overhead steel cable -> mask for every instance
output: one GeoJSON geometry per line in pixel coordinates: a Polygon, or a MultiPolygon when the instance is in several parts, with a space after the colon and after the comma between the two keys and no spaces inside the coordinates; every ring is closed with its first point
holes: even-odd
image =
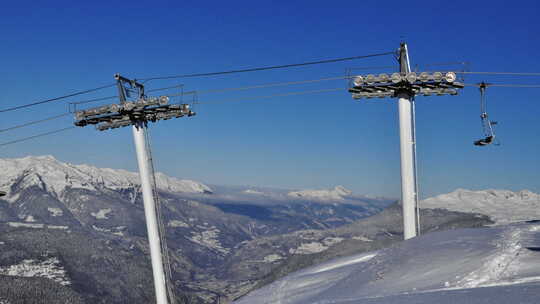
{"type": "Polygon", "coordinates": [[[463,61],[458,61],[454,62],[442,62],[423,64],[418,64],[417,66],[421,67],[440,66],[459,65],[469,65],[470,63],[471,62],[463,61]]]}
{"type": "MultiPolygon", "coordinates": [[[[110,96],[98,98],[91,99],[73,102],[69,102],[69,104],[73,105],[77,105],[90,103],[100,101],[118,98],[118,96],[114,95],[116,96],[110,96]]],[[[152,89],[146,91],[146,92],[150,92],[166,90],[175,88],[179,88],[183,87],[183,83],[179,85],[171,86],[167,87],[152,89]]]]}
{"type": "Polygon", "coordinates": [[[76,128],[75,126],[71,126],[73,127],[69,127],[55,130],[31,136],[18,139],[15,140],[2,143],[0,143],[0,147],[9,145],[25,141],[41,137],[57,133],[65,131],[76,128]]]}
{"type": "Polygon", "coordinates": [[[325,81],[349,79],[353,77],[345,76],[339,76],[337,77],[332,77],[316,79],[308,80],[295,81],[283,82],[269,83],[249,86],[241,87],[233,87],[220,89],[208,90],[200,90],[196,92],[200,94],[211,93],[218,93],[232,91],[246,90],[253,89],[257,89],[273,87],[293,85],[313,83],[325,81]]]}
{"type": "Polygon", "coordinates": [[[201,102],[197,102],[197,104],[207,104],[218,103],[229,102],[248,101],[252,101],[262,99],[266,99],[275,97],[279,97],[292,96],[309,94],[322,93],[329,92],[342,91],[345,89],[341,88],[333,88],[329,89],[324,89],[304,91],[299,91],[284,93],[274,94],[270,95],[256,96],[238,99],[230,100],[213,101],[201,102]]]}
{"type": "Polygon", "coordinates": [[[347,69],[352,71],[356,70],[368,70],[385,69],[394,69],[397,67],[395,66],[374,66],[372,67],[357,67],[349,68],[347,69]]]}
{"type": "Polygon", "coordinates": [[[22,124],[13,126],[8,128],[0,129],[0,133],[9,131],[24,127],[49,121],[53,120],[70,115],[72,114],[70,113],[66,113],[62,114],[46,118],[29,122],[22,124]]]}
{"type": "Polygon", "coordinates": [[[64,99],[80,95],[89,93],[108,88],[112,87],[116,85],[116,83],[112,84],[111,84],[91,89],[80,91],[66,95],[58,97],[43,100],[31,103],[18,106],[10,107],[11,108],[0,109],[0,113],[2,113],[16,110],[20,109],[34,106],[47,103],[64,99]]]}
{"type": "MultiPolygon", "coordinates": [[[[540,88],[540,85],[536,84],[531,85],[525,84],[502,84],[490,83],[486,83],[487,87],[500,87],[519,88],[540,88]]],[[[469,84],[465,83],[464,85],[467,86],[471,86],[478,87],[481,85],[479,84],[469,84]]]]}
{"type": "Polygon", "coordinates": [[[361,59],[394,54],[393,50],[392,52],[388,52],[373,54],[358,56],[340,58],[323,60],[307,62],[291,64],[270,66],[259,67],[243,69],[239,69],[223,71],[216,72],[202,73],[186,74],[167,76],[142,78],[138,79],[146,82],[152,80],[163,80],[167,79],[188,78],[195,77],[212,76],[239,73],[259,71],[269,70],[303,66],[320,64],[331,63],[361,59]]]}
{"type": "Polygon", "coordinates": [[[178,85],[166,87],[153,89],[147,90],[146,91],[147,93],[150,92],[160,91],[167,90],[175,88],[181,88],[185,85],[182,84],[180,84],[178,85]]]}
{"type": "Polygon", "coordinates": [[[115,95],[116,96],[112,96],[97,98],[86,100],[74,102],[69,102],[69,104],[76,105],[80,104],[84,104],[93,102],[107,100],[117,98],[119,97],[115,95]]]}
{"type": "Polygon", "coordinates": [[[293,85],[313,83],[325,81],[338,80],[344,80],[354,78],[350,76],[337,76],[335,77],[330,77],[317,79],[294,81],[282,82],[268,83],[249,86],[239,87],[233,87],[217,89],[205,90],[198,90],[188,91],[180,93],[165,95],[168,97],[176,97],[184,95],[203,94],[219,93],[232,91],[236,91],[274,87],[293,85]]]}
{"type": "Polygon", "coordinates": [[[520,76],[540,76],[540,73],[531,73],[523,72],[525,73],[517,72],[482,72],[466,71],[462,71],[460,72],[454,72],[457,74],[469,74],[488,75],[501,75],[520,76]]]}

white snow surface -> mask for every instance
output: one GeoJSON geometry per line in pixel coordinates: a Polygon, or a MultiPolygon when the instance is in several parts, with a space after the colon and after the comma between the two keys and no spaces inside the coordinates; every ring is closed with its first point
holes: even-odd
{"type": "Polygon", "coordinates": [[[63,214],[63,213],[62,209],[58,208],[48,207],[47,209],[51,214],[54,217],[62,216],[63,214]]]}
{"type": "Polygon", "coordinates": [[[342,186],[337,186],[333,189],[312,190],[292,191],[288,193],[288,197],[299,198],[310,199],[328,201],[326,200],[342,201],[347,196],[351,195],[353,192],[347,189],[342,186]]]}
{"type": "Polygon", "coordinates": [[[426,199],[420,202],[420,208],[440,208],[455,211],[484,214],[488,216],[498,224],[504,224],[529,220],[540,219],[540,195],[528,190],[524,190],[516,192],[505,190],[490,190],[474,191],[463,189],[458,189],[450,193],[440,195],[426,199]]]}
{"type": "Polygon", "coordinates": [[[396,246],[380,250],[338,259],[291,274],[263,288],[256,290],[234,302],[238,304],[288,304],[413,303],[536,303],[540,290],[540,223],[521,223],[488,228],[462,229],[427,234],[401,243],[396,246]]]}
{"type": "Polygon", "coordinates": [[[260,195],[264,195],[265,193],[261,191],[251,189],[247,189],[242,192],[248,194],[260,195]]]}
{"type": "MultiPolygon", "coordinates": [[[[4,189],[8,189],[16,182],[20,182],[23,188],[35,185],[52,193],[60,197],[67,187],[72,188],[94,190],[98,190],[104,188],[115,189],[125,189],[140,186],[139,174],[121,169],[99,168],[84,164],[80,165],[76,165],[59,161],[52,156],[29,156],[24,158],[12,159],[0,159],[0,166],[2,170],[0,177],[0,188],[4,189]]],[[[157,187],[163,191],[174,192],[196,193],[213,192],[209,187],[201,183],[194,181],[169,177],[162,173],[156,172],[157,187]]],[[[12,201],[18,199],[11,195],[9,192],[5,199],[12,201]]]]}
{"type": "Polygon", "coordinates": [[[270,263],[281,260],[284,258],[278,254],[271,254],[264,257],[263,262],[268,263],[270,263]]]}
{"type": "Polygon", "coordinates": [[[176,228],[179,227],[187,228],[190,227],[189,224],[186,223],[180,220],[172,220],[168,222],[167,226],[170,227],[176,228]]]}
{"type": "Polygon", "coordinates": [[[186,238],[197,244],[212,250],[223,255],[229,254],[230,249],[223,247],[219,239],[220,233],[221,232],[217,227],[213,226],[209,227],[203,226],[199,226],[197,227],[204,230],[200,231],[191,231],[191,237],[186,238]]]}
{"type": "Polygon", "coordinates": [[[339,243],[345,239],[338,237],[328,237],[319,242],[314,241],[306,243],[302,243],[296,248],[290,248],[289,251],[290,254],[309,254],[318,253],[326,250],[332,246],[339,243]]]}
{"type": "Polygon", "coordinates": [[[91,212],[91,214],[94,218],[99,219],[108,219],[108,217],[107,215],[113,211],[109,208],[104,208],[106,209],[101,209],[97,212],[91,212]]]}
{"type": "Polygon", "coordinates": [[[24,260],[17,264],[1,267],[0,268],[0,275],[26,277],[41,277],[53,280],[63,285],[70,285],[71,283],[64,268],[56,257],[51,257],[45,260],[39,261],[28,259],[24,260]]]}

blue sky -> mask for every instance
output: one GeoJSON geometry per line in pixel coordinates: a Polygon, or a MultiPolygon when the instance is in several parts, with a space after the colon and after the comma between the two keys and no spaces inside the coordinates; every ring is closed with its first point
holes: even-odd
{"type": "MultiPolygon", "coordinates": [[[[208,1],[203,3],[194,1],[53,1],[37,4],[33,1],[4,2],[0,3],[0,34],[2,38],[2,52],[0,58],[2,93],[0,97],[2,108],[31,102],[113,82],[114,72],[134,78],[227,70],[369,54],[395,50],[403,39],[408,43],[412,65],[468,60],[472,71],[540,72],[540,64],[536,58],[540,48],[538,12],[540,4],[534,1],[412,1],[405,8],[402,1],[371,2],[361,1],[208,1]]],[[[198,94],[199,101],[217,102],[197,105],[198,116],[151,125],[151,133],[156,167],[167,174],[213,184],[254,185],[290,188],[326,188],[341,184],[357,193],[399,197],[399,149],[396,100],[354,102],[346,91],[345,81],[329,81],[313,84],[220,94],[198,94]],[[251,101],[233,101],[242,98],[287,92],[344,87],[343,91],[251,101]]],[[[480,149],[471,144],[481,136],[479,116],[479,94],[476,88],[467,88],[457,97],[417,97],[417,125],[420,189],[423,197],[451,191],[457,188],[483,189],[487,188],[526,189],[540,192],[538,154],[540,147],[538,117],[540,113],[539,89],[489,88],[488,92],[489,114],[499,125],[497,131],[503,145],[480,149]]],[[[86,127],[0,148],[2,157],[51,154],[63,161],[137,170],[130,128],[102,133],[86,127]]],[[[275,82],[305,80],[344,75],[346,68],[361,67],[397,66],[391,55],[363,60],[289,69],[214,77],[148,82],[147,89],[184,83],[186,90],[207,90],[275,82]]],[[[115,94],[113,89],[95,94],[1,114],[1,128],[66,112],[68,108],[66,102],[115,94]]],[[[1,134],[2,142],[72,125],[72,118],[66,118],[1,134]]],[[[540,77],[517,77],[467,76],[466,83],[475,83],[482,80],[505,83],[540,84],[540,77]]],[[[374,69],[366,71],[380,72],[389,70],[374,69]]]]}

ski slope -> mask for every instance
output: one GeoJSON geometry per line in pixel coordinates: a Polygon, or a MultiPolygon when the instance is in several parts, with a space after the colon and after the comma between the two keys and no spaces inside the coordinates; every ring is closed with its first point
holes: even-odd
{"type": "Polygon", "coordinates": [[[384,303],[539,303],[540,291],[540,223],[523,223],[490,228],[453,230],[428,234],[376,252],[366,253],[336,260],[294,273],[267,286],[253,292],[235,302],[237,304],[271,304],[384,303]]]}

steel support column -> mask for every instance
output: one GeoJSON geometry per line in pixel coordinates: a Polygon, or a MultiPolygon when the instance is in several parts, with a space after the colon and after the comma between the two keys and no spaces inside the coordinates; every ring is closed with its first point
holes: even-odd
{"type": "Polygon", "coordinates": [[[166,284],[163,263],[159,231],[152,184],[150,160],[148,154],[145,136],[146,128],[143,122],[138,121],[132,128],[141,182],[143,197],[146,222],[149,244],[156,297],[156,304],[168,304],[166,284]]]}

